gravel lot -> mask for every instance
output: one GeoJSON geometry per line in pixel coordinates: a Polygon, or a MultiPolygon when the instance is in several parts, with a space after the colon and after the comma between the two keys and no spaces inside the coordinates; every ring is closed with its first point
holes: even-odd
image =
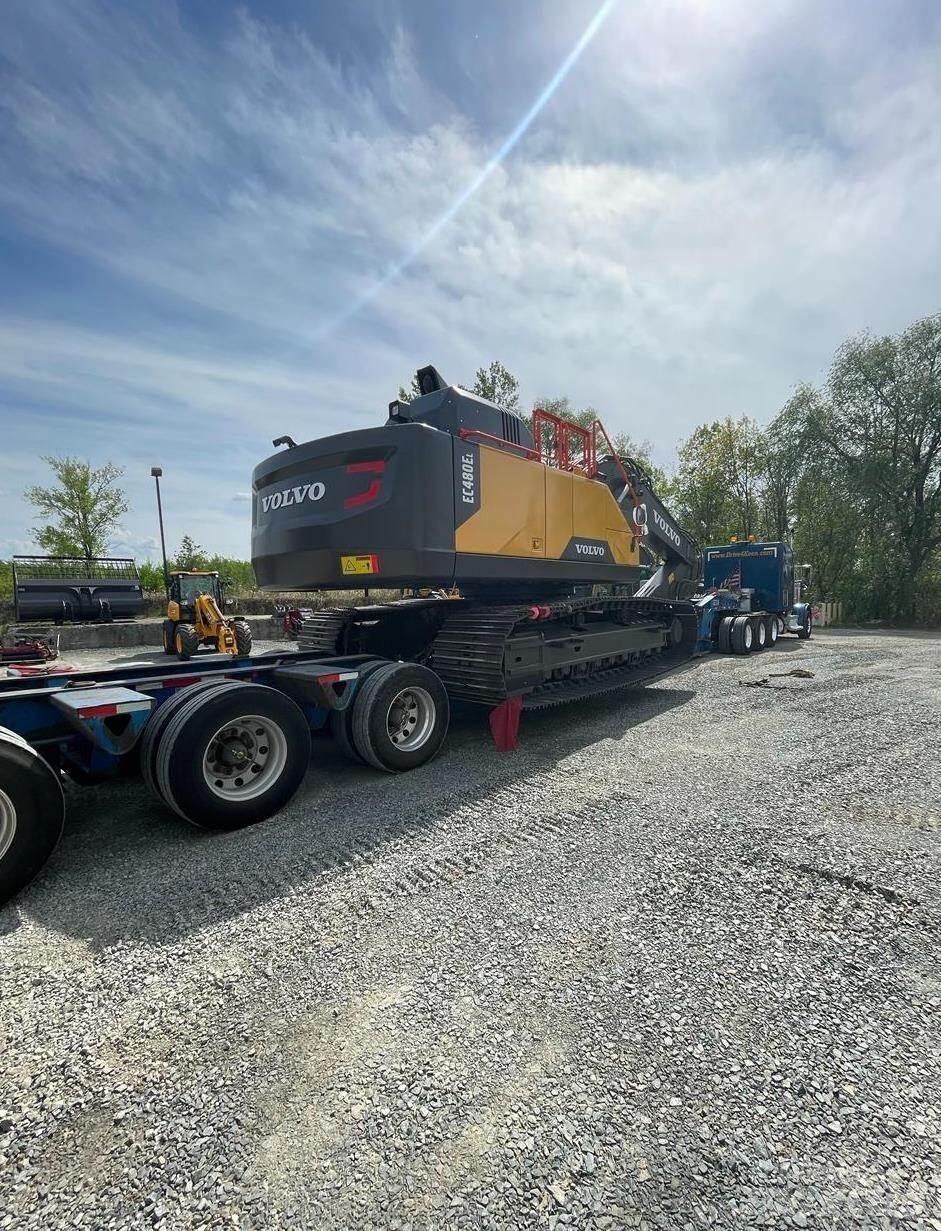
{"type": "Polygon", "coordinates": [[[657,686],[524,718],[520,750],[496,755],[480,714],[458,714],[441,757],[401,779],[353,767],[318,739],[307,785],[281,817],[239,834],[211,837],[189,829],[130,784],[73,792],[66,838],[43,877],[0,917],[0,1228],[462,1228],[941,1228],[939,902],[941,799],[941,638],[828,632],[753,659],[713,658],[657,686]],[[780,691],[739,685],[799,665],[815,677],[771,679],[780,691]]]}

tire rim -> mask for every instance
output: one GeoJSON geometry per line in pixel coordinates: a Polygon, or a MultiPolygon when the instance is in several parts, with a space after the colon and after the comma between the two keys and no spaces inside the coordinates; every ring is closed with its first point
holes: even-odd
{"type": "Polygon", "coordinates": [[[770,640],[772,644],[776,643],[778,636],[778,627],[776,618],[770,623],[768,631],[770,640]]]}
{"type": "Polygon", "coordinates": [[[388,735],[393,745],[401,751],[413,751],[422,747],[430,737],[435,724],[436,708],[431,696],[424,688],[411,686],[397,693],[392,699],[387,712],[386,725],[388,735]]]}
{"type": "Polygon", "coordinates": [[[751,625],[746,623],[743,632],[743,645],[746,650],[751,650],[754,640],[754,631],[751,625]]]}
{"type": "Polygon", "coordinates": [[[203,761],[203,774],[207,787],[219,798],[240,802],[252,800],[263,794],[280,778],[287,761],[287,740],[282,728],[269,718],[249,714],[233,720],[218,729],[208,742],[203,761]]]}
{"type": "Polygon", "coordinates": [[[15,837],[17,826],[17,817],[16,810],[11,799],[4,790],[0,787],[0,862],[4,858],[15,837]]]}
{"type": "Polygon", "coordinates": [[[759,647],[763,647],[766,643],[767,637],[767,631],[763,623],[756,627],[756,637],[759,647]]]}

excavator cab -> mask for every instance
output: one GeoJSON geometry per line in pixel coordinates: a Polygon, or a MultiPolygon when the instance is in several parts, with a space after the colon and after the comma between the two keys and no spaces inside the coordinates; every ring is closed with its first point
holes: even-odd
{"type": "Polygon", "coordinates": [[[245,620],[229,619],[223,614],[224,592],[218,572],[176,571],[168,576],[168,601],[167,616],[163,625],[163,651],[187,660],[203,646],[209,645],[218,652],[240,657],[250,655],[252,643],[251,628],[245,620]]]}

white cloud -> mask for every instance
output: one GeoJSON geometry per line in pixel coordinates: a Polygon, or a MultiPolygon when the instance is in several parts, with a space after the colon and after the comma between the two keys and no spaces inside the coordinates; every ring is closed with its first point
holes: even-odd
{"type": "MultiPolygon", "coordinates": [[[[231,516],[254,464],[283,430],[299,439],[381,420],[384,406],[417,363],[434,362],[455,381],[497,356],[522,378],[525,400],[559,393],[596,405],[611,425],[653,439],[662,461],[695,422],[724,413],[772,414],[797,380],[819,377],[839,340],[858,329],[894,330],[936,307],[941,238],[934,215],[941,185],[941,95],[938,33],[895,39],[892,49],[852,11],[782,3],[761,5],[623,4],[524,142],[414,264],[349,321],[346,312],[423,234],[492,153],[474,121],[430,83],[409,34],[392,29],[387,60],[354,74],[306,37],[242,17],[209,49],[164,14],[139,20],[93,4],[44,10],[47,70],[20,33],[13,50],[24,71],[6,97],[10,136],[0,143],[0,203],[21,227],[103,270],[145,317],[139,326],[119,311],[0,315],[0,415],[28,406],[39,423],[54,420],[65,452],[94,447],[127,458],[137,525],[151,520],[150,459],[165,465],[168,515],[179,535],[200,489],[217,547],[246,550],[247,526],[231,516]]],[[[35,451],[48,449],[48,433],[36,428],[35,451]]]]}

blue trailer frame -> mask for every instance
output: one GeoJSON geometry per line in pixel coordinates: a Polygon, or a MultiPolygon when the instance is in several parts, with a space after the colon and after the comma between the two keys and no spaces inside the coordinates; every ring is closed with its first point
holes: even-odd
{"type": "Polygon", "coordinates": [[[443,741],[449,718],[448,696],[439,678],[425,665],[366,655],[326,656],[315,650],[284,650],[241,659],[215,653],[187,661],[167,660],[0,681],[0,903],[30,882],[55,849],[66,817],[61,771],[80,784],[105,780],[130,770],[139,772],[155,796],[192,824],[211,830],[233,829],[265,819],[281,809],[299,788],[310,763],[310,733],[327,725],[340,749],[353,759],[392,773],[414,768],[434,756],[443,741]],[[354,714],[352,701],[362,694],[354,714]]]}

